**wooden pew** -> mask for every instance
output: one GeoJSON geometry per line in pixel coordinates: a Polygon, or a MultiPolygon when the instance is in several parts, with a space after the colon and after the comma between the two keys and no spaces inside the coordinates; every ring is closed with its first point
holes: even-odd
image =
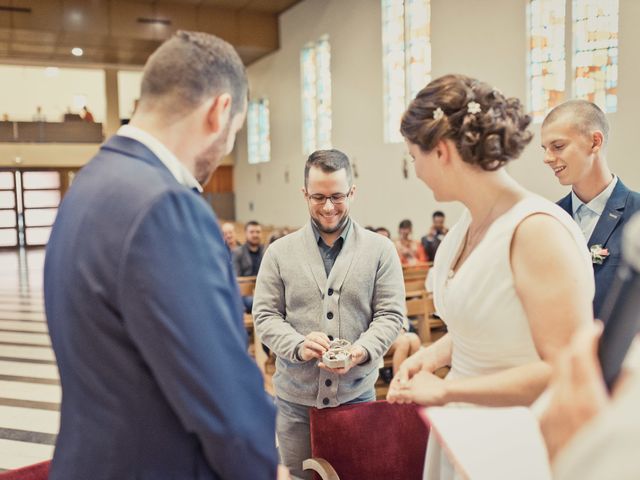
{"type": "MultiPolygon", "coordinates": [[[[244,313],[244,325],[250,338],[250,346],[249,351],[255,359],[260,369],[264,375],[265,369],[265,365],[268,359],[267,355],[263,350],[261,342],[255,332],[254,324],[252,316],[250,313],[244,313]]],[[[241,296],[253,296],[255,290],[256,278],[255,276],[248,276],[244,277],[237,277],[238,284],[241,296]]]]}
{"type": "Polygon", "coordinates": [[[426,290],[425,284],[428,271],[431,266],[427,263],[422,263],[417,265],[405,266],[403,268],[403,274],[405,289],[405,291],[408,297],[415,293],[419,295],[419,293],[426,290]]]}

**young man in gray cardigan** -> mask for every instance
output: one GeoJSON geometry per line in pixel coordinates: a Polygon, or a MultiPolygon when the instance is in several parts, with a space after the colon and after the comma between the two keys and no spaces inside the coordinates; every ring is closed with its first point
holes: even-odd
{"type": "Polygon", "coordinates": [[[309,209],[310,222],[299,230],[277,241],[266,251],[256,283],[253,311],[256,331],[260,338],[277,356],[274,384],[278,409],[277,432],[282,462],[290,469],[293,478],[311,478],[302,471],[302,461],[310,456],[309,407],[323,408],[374,400],[379,360],[396,338],[401,328],[405,310],[403,274],[399,259],[391,241],[359,226],[348,215],[355,190],[350,163],[346,155],[338,150],[315,151],[306,161],[303,193],[309,209]],[[328,349],[330,341],[339,338],[352,342],[351,364],[345,368],[330,369],[321,362],[322,354],[328,349]]]}

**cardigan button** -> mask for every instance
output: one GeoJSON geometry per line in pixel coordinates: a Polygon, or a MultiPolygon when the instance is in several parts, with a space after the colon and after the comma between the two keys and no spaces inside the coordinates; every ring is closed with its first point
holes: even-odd
{"type": "Polygon", "coordinates": [[[324,405],[328,405],[330,402],[329,398],[327,398],[325,397],[322,401],[322,402],[324,405]]]}
{"type": "Polygon", "coordinates": [[[328,293],[329,296],[332,296],[334,292],[335,291],[331,288],[329,288],[327,293],[328,293]]]}
{"type": "Polygon", "coordinates": [[[331,320],[332,318],[333,320],[333,316],[334,316],[332,312],[328,312],[327,314],[327,318],[331,320]]]}

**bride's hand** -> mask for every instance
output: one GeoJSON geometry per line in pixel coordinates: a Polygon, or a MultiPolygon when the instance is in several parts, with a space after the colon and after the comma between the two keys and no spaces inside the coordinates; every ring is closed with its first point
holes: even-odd
{"type": "Polygon", "coordinates": [[[424,406],[433,406],[444,405],[446,402],[446,394],[445,381],[432,373],[422,370],[405,383],[398,382],[390,388],[387,398],[391,403],[415,403],[424,406]]]}
{"type": "Polygon", "coordinates": [[[421,371],[425,370],[431,372],[431,366],[428,361],[429,353],[426,349],[421,349],[409,357],[402,363],[391,384],[387,396],[387,401],[393,403],[395,402],[404,403],[401,398],[397,396],[397,392],[400,386],[405,384],[421,371]]]}

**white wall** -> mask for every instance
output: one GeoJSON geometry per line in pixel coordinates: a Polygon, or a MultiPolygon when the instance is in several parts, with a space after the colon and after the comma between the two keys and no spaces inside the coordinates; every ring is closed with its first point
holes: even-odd
{"type": "Polygon", "coordinates": [[[134,102],[140,97],[140,89],[142,77],[142,71],[123,71],[118,71],[118,82],[119,108],[120,118],[125,119],[131,118],[133,112],[134,102]]]}
{"type": "MultiPolygon", "coordinates": [[[[437,208],[443,209],[453,222],[461,210],[458,204],[437,204],[428,190],[415,176],[410,165],[409,180],[402,177],[402,160],[406,148],[401,144],[383,144],[382,103],[381,17],[379,0],[306,0],[286,12],[280,19],[281,49],[248,68],[252,97],[268,97],[271,109],[271,163],[255,166],[248,165],[245,132],[238,137],[235,174],[237,220],[257,219],[265,223],[300,225],[307,219],[306,207],[299,190],[303,183],[304,156],[302,150],[299,53],[304,44],[325,34],[330,36],[332,58],[333,146],[344,151],[354,160],[359,172],[357,197],[352,209],[354,218],[363,225],[382,225],[395,232],[400,219],[411,218],[417,233],[423,232],[429,226],[431,212],[437,208]],[[290,173],[290,183],[284,182],[287,169],[290,173]]],[[[462,73],[477,77],[494,85],[506,94],[525,99],[527,91],[526,68],[527,55],[526,0],[432,0],[432,22],[433,78],[448,73],[462,73]]],[[[640,31],[634,25],[640,23],[640,0],[620,0],[620,57],[619,112],[609,116],[613,130],[609,158],[611,165],[629,187],[640,191],[640,170],[635,165],[633,136],[640,99],[633,88],[640,84],[640,66],[634,46],[640,45],[640,31]]],[[[536,136],[523,155],[509,167],[513,175],[527,187],[552,199],[558,199],[566,190],[558,185],[552,173],[542,163],[538,125],[531,127],[536,136]]]]}

